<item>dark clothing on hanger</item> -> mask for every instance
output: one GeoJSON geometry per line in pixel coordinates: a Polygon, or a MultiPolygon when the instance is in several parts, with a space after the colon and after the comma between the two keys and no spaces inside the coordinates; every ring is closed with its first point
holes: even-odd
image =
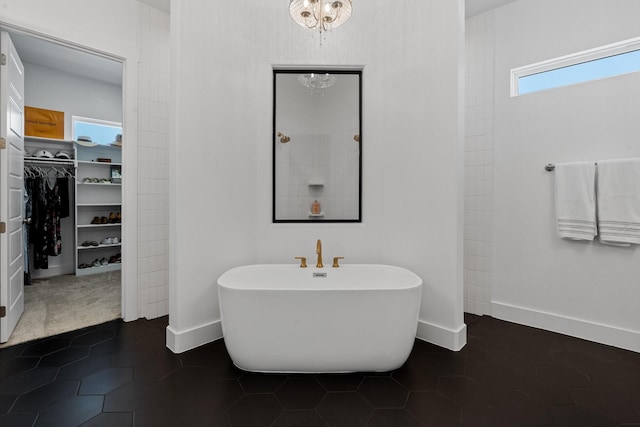
{"type": "Polygon", "coordinates": [[[32,186],[33,179],[25,176],[23,184],[23,202],[24,204],[23,217],[26,222],[23,223],[23,264],[25,285],[31,285],[29,250],[29,246],[30,240],[29,236],[30,226],[30,219],[31,219],[33,210],[32,205],[32,186]]]}
{"type": "Polygon", "coordinates": [[[60,218],[66,218],[70,216],[70,200],[69,179],[66,177],[57,177],[57,183],[59,188],[58,192],[60,197],[60,218]]]}
{"type": "Polygon", "coordinates": [[[45,179],[46,185],[47,213],[46,219],[47,241],[47,254],[50,256],[57,256],[62,252],[61,229],[61,198],[59,192],[60,187],[56,178],[52,185],[51,179],[45,179]]]}
{"type": "Polygon", "coordinates": [[[47,218],[47,213],[46,178],[37,177],[33,179],[32,188],[32,202],[33,206],[32,221],[30,233],[31,240],[34,246],[34,268],[39,269],[48,269],[48,256],[47,252],[48,244],[48,238],[49,234],[47,228],[49,222],[47,218]]]}
{"type": "Polygon", "coordinates": [[[25,186],[29,187],[26,191],[30,194],[31,208],[31,223],[28,234],[29,242],[33,243],[34,248],[33,257],[33,267],[37,269],[48,269],[48,256],[59,256],[62,252],[61,219],[70,216],[70,202],[69,181],[67,177],[53,177],[39,176],[35,178],[25,178],[25,186]]]}

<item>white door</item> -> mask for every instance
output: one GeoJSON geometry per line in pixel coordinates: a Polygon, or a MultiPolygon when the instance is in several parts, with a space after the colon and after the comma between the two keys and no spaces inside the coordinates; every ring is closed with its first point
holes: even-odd
{"type": "Polygon", "coordinates": [[[0,139],[0,145],[4,145],[5,149],[0,148],[0,342],[7,342],[24,310],[23,238],[23,219],[22,215],[23,191],[24,138],[23,134],[24,122],[24,67],[7,32],[0,32],[0,42],[2,61],[0,67],[0,139]]]}

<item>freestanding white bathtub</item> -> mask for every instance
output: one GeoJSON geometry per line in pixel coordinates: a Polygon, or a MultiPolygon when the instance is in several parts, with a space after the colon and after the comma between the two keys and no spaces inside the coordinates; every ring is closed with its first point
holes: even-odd
{"type": "Polygon", "coordinates": [[[217,280],[223,332],[226,347],[235,365],[243,370],[259,372],[281,372],[316,373],[366,371],[388,371],[400,367],[410,355],[415,339],[420,302],[422,279],[407,269],[383,265],[345,265],[338,268],[300,268],[294,265],[248,265],[228,270],[217,280]]]}

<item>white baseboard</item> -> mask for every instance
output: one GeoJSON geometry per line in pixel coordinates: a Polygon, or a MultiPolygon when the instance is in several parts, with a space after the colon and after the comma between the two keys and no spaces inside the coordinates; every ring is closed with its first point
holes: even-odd
{"type": "MultiPolygon", "coordinates": [[[[221,321],[218,320],[207,324],[184,331],[179,332],[175,330],[169,325],[166,329],[166,339],[167,347],[176,354],[181,353],[219,339],[223,337],[221,321]]],[[[436,325],[423,321],[419,321],[416,336],[417,338],[454,351],[460,351],[466,344],[466,325],[463,324],[459,329],[453,330],[436,325]]]]}
{"type": "Polygon", "coordinates": [[[600,343],[633,351],[640,352],[640,332],[569,317],[499,302],[492,302],[492,316],[499,319],[538,328],[600,343]]]}
{"type": "Polygon", "coordinates": [[[419,339],[448,349],[454,351],[460,351],[467,343],[466,325],[464,324],[456,330],[445,328],[441,326],[432,324],[422,320],[419,320],[416,336],[419,339]]]}
{"type": "Polygon", "coordinates": [[[65,264],[61,265],[50,265],[48,269],[31,269],[31,278],[36,280],[41,279],[47,279],[51,277],[54,277],[69,274],[73,274],[74,270],[73,264],[65,264]]]}
{"type": "Polygon", "coordinates": [[[178,354],[192,349],[216,340],[223,337],[221,322],[222,321],[218,320],[213,322],[184,331],[176,331],[169,325],[166,329],[166,339],[167,347],[173,352],[178,354]]]}

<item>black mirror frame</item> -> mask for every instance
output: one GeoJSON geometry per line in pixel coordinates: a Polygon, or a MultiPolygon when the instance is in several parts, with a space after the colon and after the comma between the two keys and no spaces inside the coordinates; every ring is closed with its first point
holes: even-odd
{"type": "Polygon", "coordinates": [[[362,69],[333,69],[329,68],[307,69],[277,69],[273,68],[273,111],[272,134],[272,223],[362,223],[362,134],[362,69]],[[358,75],[358,133],[359,137],[357,141],[359,150],[358,161],[358,218],[354,219],[276,219],[276,149],[277,145],[276,124],[277,88],[276,78],[278,74],[306,74],[311,73],[325,74],[324,73],[358,75]]]}

